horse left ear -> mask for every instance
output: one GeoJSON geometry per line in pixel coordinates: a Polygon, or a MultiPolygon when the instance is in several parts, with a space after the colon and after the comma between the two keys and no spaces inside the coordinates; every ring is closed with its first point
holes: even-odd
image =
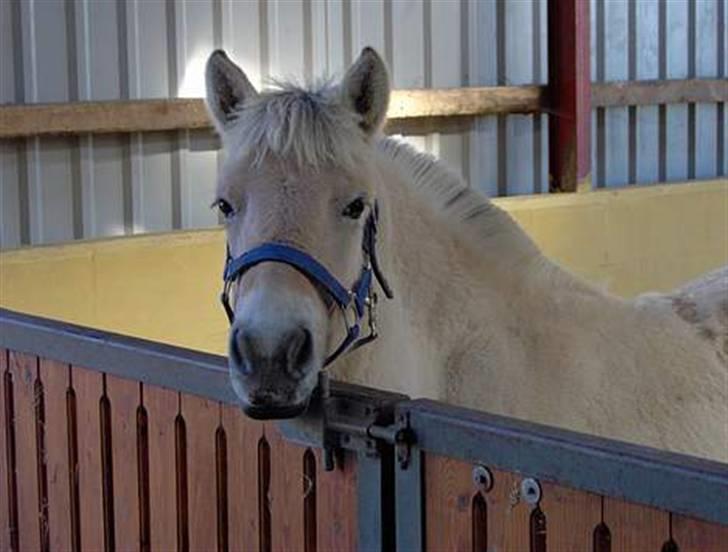
{"type": "Polygon", "coordinates": [[[235,112],[240,109],[245,102],[258,96],[257,92],[245,74],[235,63],[231,61],[223,50],[215,50],[208,59],[205,72],[207,93],[206,103],[213,122],[218,132],[223,135],[228,125],[235,119],[235,112]]]}
{"type": "Polygon", "coordinates": [[[372,135],[380,129],[386,117],[390,94],[389,76],[386,64],[374,49],[367,47],[362,50],[359,57],[348,70],[341,84],[341,91],[344,100],[351,109],[361,116],[360,126],[367,135],[372,135]]]}

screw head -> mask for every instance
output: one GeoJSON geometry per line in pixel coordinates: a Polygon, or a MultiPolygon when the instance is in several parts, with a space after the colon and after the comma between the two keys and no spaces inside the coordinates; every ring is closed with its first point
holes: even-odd
{"type": "Polygon", "coordinates": [[[472,475],[473,483],[483,492],[487,492],[491,489],[493,484],[493,480],[492,475],[488,469],[488,468],[482,465],[477,465],[473,468],[472,475]]]}
{"type": "Polygon", "coordinates": [[[529,504],[533,505],[537,505],[541,498],[541,487],[537,480],[533,478],[524,478],[521,483],[520,493],[522,498],[529,504]]]}

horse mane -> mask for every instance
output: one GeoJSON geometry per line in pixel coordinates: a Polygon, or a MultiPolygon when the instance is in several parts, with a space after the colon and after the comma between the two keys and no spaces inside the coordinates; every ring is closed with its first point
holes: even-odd
{"type": "Polygon", "coordinates": [[[518,249],[527,257],[539,256],[536,246],[509,214],[491,202],[483,192],[467,184],[463,178],[439,159],[428,153],[418,151],[406,142],[389,137],[384,137],[379,141],[378,150],[389,158],[408,176],[417,192],[424,196],[433,209],[450,225],[457,229],[466,242],[481,252],[484,242],[496,238],[504,242],[512,251],[518,249]]]}

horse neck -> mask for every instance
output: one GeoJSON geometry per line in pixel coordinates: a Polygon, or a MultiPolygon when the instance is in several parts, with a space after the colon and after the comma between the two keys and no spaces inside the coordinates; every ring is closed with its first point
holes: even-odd
{"type": "MultiPolygon", "coordinates": [[[[534,243],[509,214],[491,203],[486,210],[476,209],[477,214],[467,221],[469,214],[467,207],[455,213],[440,205],[419,189],[417,183],[409,181],[397,172],[385,169],[384,201],[386,224],[383,233],[383,256],[398,270],[395,276],[412,308],[429,308],[421,292],[443,293],[450,297],[457,292],[457,288],[466,285],[501,293],[508,289],[533,290],[543,276],[547,276],[552,284],[575,285],[576,279],[547,260],[534,243]]],[[[444,307],[462,308],[450,301],[444,307]]]]}
{"type": "Polygon", "coordinates": [[[543,266],[543,257],[533,243],[507,213],[495,207],[480,216],[490,218],[480,223],[480,228],[492,228],[490,234],[472,235],[479,230],[454,221],[426,196],[398,170],[385,164],[380,171],[383,181],[379,196],[381,212],[381,229],[378,249],[382,266],[394,289],[395,300],[382,303],[380,342],[368,351],[366,360],[350,368],[347,377],[361,382],[414,392],[418,388],[421,395],[430,395],[430,389],[439,385],[436,381],[391,381],[399,375],[362,373],[384,367],[426,364],[430,365],[429,376],[420,372],[420,378],[427,378],[438,372],[434,365],[444,366],[457,347],[474,332],[485,331],[483,313],[492,307],[485,302],[503,302],[505,296],[517,295],[519,289],[531,286],[531,269],[543,266]]]}

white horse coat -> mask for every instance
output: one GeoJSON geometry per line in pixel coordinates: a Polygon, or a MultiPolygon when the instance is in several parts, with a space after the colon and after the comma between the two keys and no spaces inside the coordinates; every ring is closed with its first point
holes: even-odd
{"type": "MultiPolygon", "coordinates": [[[[381,214],[378,250],[382,266],[396,294],[392,301],[379,300],[379,340],[336,361],[330,370],[341,379],[598,435],[728,461],[728,266],[668,295],[649,294],[628,302],[589,284],[548,260],[510,217],[433,158],[380,134],[389,94],[386,69],[376,53],[366,49],[339,86],[308,90],[291,87],[258,95],[242,72],[221,54],[213,54],[208,65],[208,102],[228,153],[217,194],[232,209],[227,236],[235,255],[267,239],[298,244],[344,281],[351,282],[361,263],[356,222],[337,218],[332,206],[356,194],[378,203],[381,214]]],[[[299,369],[306,374],[287,397],[304,397],[311,392],[326,353],[341,336],[338,314],[326,309],[315,288],[291,268],[269,263],[254,269],[238,286],[231,344],[242,326],[260,331],[256,353],[280,346],[278,337],[294,318],[310,332],[313,353],[299,369]]],[[[252,386],[242,365],[231,366],[232,379],[243,401],[249,400],[252,386]]]]}

